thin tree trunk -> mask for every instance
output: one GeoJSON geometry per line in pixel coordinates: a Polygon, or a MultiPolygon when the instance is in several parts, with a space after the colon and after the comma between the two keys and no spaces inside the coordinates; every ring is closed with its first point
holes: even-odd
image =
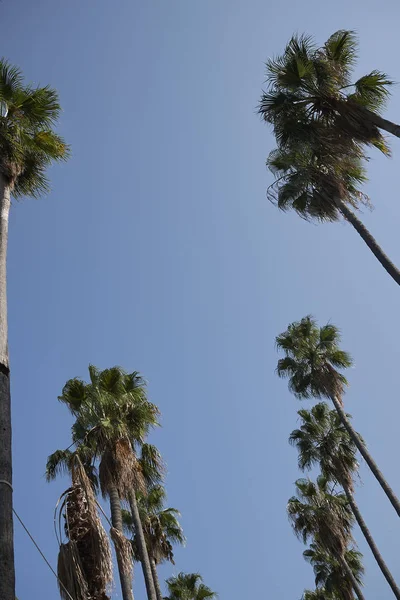
{"type": "Polygon", "coordinates": [[[343,556],[342,555],[339,559],[339,560],[348,578],[351,583],[358,600],[365,600],[365,599],[361,590],[361,588],[347,562],[343,556]]]}
{"type": "Polygon", "coordinates": [[[370,532],[363,518],[352,493],[346,481],[344,479],[341,484],[345,492],[353,513],[362,532],[373,554],[378,565],[391,588],[397,600],[400,600],[400,590],[397,585],[383,558],[380,553],[370,532]]]}
{"type": "Polygon", "coordinates": [[[129,496],[129,501],[133,523],[135,530],[138,547],[139,555],[141,563],[147,592],[148,600],[157,600],[157,597],[149,557],[148,551],[143,531],[142,523],[140,517],[135,491],[133,489],[129,496]]]}
{"type": "Polygon", "coordinates": [[[163,600],[163,598],[159,580],[158,576],[157,567],[155,560],[151,557],[150,559],[150,563],[153,579],[155,589],[157,598],[157,600],[163,600]]]}
{"type": "Polygon", "coordinates": [[[365,108],[362,109],[368,119],[375,125],[379,128],[384,130],[392,134],[397,137],[400,137],[400,125],[392,122],[376,114],[376,113],[365,108]]]}
{"type": "Polygon", "coordinates": [[[400,518],[400,504],[399,500],[389,485],[369,452],[357,433],[353,428],[343,408],[341,399],[332,394],[331,399],[337,412],[342,422],[360,453],[365,460],[377,480],[380,484],[398,515],[400,518]]]}
{"type": "Polygon", "coordinates": [[[8,348],[7,313],[6,268],[8,233],[8,224],[10,205],[10,197],[11,191],[3,176],[0,174],[0,575],[0,599],[5,600],[15,600],[15,574],[14,557],[12,497],[11,414],[10,378],[8,348]]]}
{"type": "MultiPolygon", "coordinates": [[[[123,526],[121,504],[117,488],[114,486],[110,488],[109,493],[112,526],[123,535],[123,526]]],[[[116,554],[123,600],[134,600],[133,596],[131,576],[124,570],[123,561],[116,545],[115,546],[116,554]]]]}
{"type": "Polygon", "coordinates": [[[378,244],[375,239],[361,221],[347,206],[343,201],[337,199],[336,203],[338,208],[344,217],[356,230],[380,263],[397,284],[400,285],[400,271],[389,258],[378,244]]]}

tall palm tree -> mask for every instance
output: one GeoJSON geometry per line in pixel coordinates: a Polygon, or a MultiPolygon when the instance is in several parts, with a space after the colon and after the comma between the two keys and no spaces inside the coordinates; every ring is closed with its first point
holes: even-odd
{"type": "MultiPolygon", "coordinates": [[[[353,600],[353,590],[352,585],[346,576],[340,563],[331,556],[317,543],[311,543],[310,548],[303,553],[304,558],[313,566],[315,577],[315,584],[317,588],[341,600],[353,600]]],[[[358,584],[362,586],[362,577],[364,573],[364,568],[362,562],[362,554],[354,549],[348,549],[345,553],[345,558],[358,584]]]]}
{"type": "MultiPolygon", "coordinates": [[[[388,97],[388,87],[391,83],[384,74],[374,71],[351,85],[351,72],[356,52],[356,40],[354,34],[348,31],[337,31],[322,48],[317,48],[310,38],[304,36],[292,38],[282,56],[268,62],[267,69],[269,89],[262,97],[260,111],[264,119],[272,124],[278,145],[278,150],[271,153],[267,163],[277,180],[269,189],[268,195],[283,211],[292,208],[307,220],[328,221],[337,221],[342,217],[353,226],[388,273],[400,286],[400,272],[351,208],[357,209],[366,197],[358,191],[358,185],[366,179],[359,160],[365,158],[362,148],[366,144],[375,146],[388,155],[389,150],[375,122],[380,119],[381,126],[389,123],[378,115],[388,97]]],[[[394,125],[398,134],[400,128],[394,125]]]]}
{"type": "MultiPolygon", "coordinates": [[[[179,523],[178,518],[180,515],[179,511],[173,508],[164,508],[166,493],[164,487],[158,484],[152,487],[144,494],[139,492],[137,496],[139,511],[149,556],[157,596],[157,600],[163,600],[162,594],[157,571],[157,566],[163,562],[168,561],[175,565],[174,559],[173,548],[173,544],[184,544],[185,540],[182,529],[179,523]]],[[[123,515],[125,527],[132,537],[132,544],[135,560],[140,560],[140,556],[138,552],[137,539],[135,528],[133,523],[132,516],[129,512],[124,511],[123,515]]]]}
{"type": "Polygon", "coordinates": [[[348,353],[340,349],[340,331],[332,324],[328,324],[320,328],[312,317],[306,316],[301,321],[290,324],[286,331],[276,337],[276,345],[286,356],[278,361],[277,370],[278,377],[289,378],[289,389],[298,399],[315,398],[329,398],[332,402],[343,425],[349,433],[351,439],[363,457],[400,517],[400,503],[369,452],[364,442],[352,426],[343,407],[343,396],[345,388],[348,384],[346,378],[337,370],[348,368],[352,365],[352,359],[348,353]]]}
{"type": "Polygon", "coordinates": [[[323,475],[343,488],[356,520],[382,572],[390,586],[396,598],[400,600],[400,591],[379,550],[364,520],[354,497],[354,478],[358,471],[359,466],[356,455],[357,449],[348,432],[341,421],[336,411],[331,411],[326,403],[319,403],[310,410],[301,410],[297,412],[301,420],[300,427],[292,432],[289,439],[290,443],[296,446],[299,452],[298,459],[300,470],[309,470],[315,465],[319,465],[323,475]]]}
{"type": "Polygon", "coordinates": [[[166,582],[169,594],[164,600],[212,600],[217,598],[217,594],[204,584],[201,575],[197,573],[191,573],[187,574],[182,572],[175,577],[172,577],[166,580],[166,582]]]}
{"type": "Polygon", "coordinates": [[[359,149],[354,146],[347,149],[326,149],[326,139],[330,136],[326,128],[321,128],[323,132],[323,142],[315,141],[312,147],[309,142],[293,144],[290,148],[279,148],[271,152],[266,162],[276,179],[267,192],[268,198],[283,211],[293,210],[307,221],[326,222],[337,222],[342,217],[351,224],[383,267],[396,283],[400,285],[400,272],[356,214],[353,209],[357,209],[362,205],[370,205],[369,199],[358,187],[366,180],[365,171],[362,164],[363,155],[359,149]]]}
{"type": "Polygon", "coordinates": [[[338,134],[345,135],[363,144],[373,145],[387,152],[387,147],[380,131],[382,129],[400,138],[400,126],[385,119],[380,115],[386,105],[390,87],[393,83],[385,73],[374,70],[353,82],[352,73],[357,58],[358,42],[354,31],[340,30],[331,35],[322,47],[317,47],[312,37],[304,35],[294,35],[286,46],[283,54],[266,62],[268,90],[262,94],[259,110],[265,121],[272,124],[280,134],[285,128],[285,124],[289,118],[294,126],[298,122],[295,118],[307,115],[314,120],[321,119],[334,127],[338,134]]]}
{"type": "Polygon", "coordinates": [[[10,385],[10,370],[8,348],[7,304],[6,283],[6,267],[9,213],[11,204],[11,197],[20,198],[27,196],[37,197],[48,191],[47,168],[52,162],[66,159],[68,155],[68,148],[62,138],[52,131],[61,111],[57,92],[49,87],[33,87],[24,84],[21,71],[0,58],[0,433],[0,571],[2,575],[0,579],[0,597],[5,600],[15,600],[15,583],[12,506],[11,408],[10,385]]]}
{"type": "Polygon", "coordinates": [[[59,473],[68,472],[72,480],[72,484],[61,497],[62,502],[59,509],[60,517],[63,513],[65,524],[66,543],[62,543],[62,534],[60,529],[59,536],[58,577],[61,599],[70,600],[71,596],[75,600],[110,600],[106,590],[112,585],[112,559],[109,541],[98,514],[95,492],[97,481],[90,458],[83,446],[73,452],[59,450],[49,456],[46,468],[46,477],[48,481],[54,479],[59,473]]]}
{"type": "Polygon", "coordinates": [[[100,461],[99,468],[100,485],[103,495],[109,497],[113,528],[113,538],[116,545],[118,566],[124,600],[133,600],[131,577],[132,562],[130,545],[123,534],[121,501],[125,499],[129,502],[137,536],[139,550],[149,600],[156,600],[156,596],[149,559],[140,518],[135,492],[145,490],[145,484],[141,468],[136,456],[136,450],[144,441],[150,429],[158,424],[159,409],[148,401],[143,380],[137,372],[127,373],[118,367],[101,371],[90,365],[89,370],[90,384],[78,379],[72,379],[67,382],[59,399],[66,404],[76,419],[72,429],[73,441],[78,444],[84,443],[92,449],[95,457],[100,461]]]}
{"type": "Polygon", "coordinates": [[[344,494],[333,492],[327,479],[320,475],[315,483],[304,478],[295,482],[297,495],[289,499],[287,510],[295,534],[306,544],[310,539],[318,543],[331,557],[338,561],[348,581],[352,586],[359,600],[363,600],[364,598],[359,584],[346,560],[346,554],[349,544],[352,540],[352,527],[354,518],[344,494]]]}

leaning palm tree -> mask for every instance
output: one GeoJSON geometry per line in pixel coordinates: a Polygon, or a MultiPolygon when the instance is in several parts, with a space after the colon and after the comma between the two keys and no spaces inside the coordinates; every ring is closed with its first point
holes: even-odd
{"type": "Polygon", "coordinates": [[[151,569],[136,497],[136,491],[145,491],[145,480],[135,451],[142,445],[150,429],[158,424],[159,409],[148,401],[143,380],[137,372],[127,373],[118,367],[101,371],[90,365],[89,370],[90,384],[76,378],[67,382],[59,399],[66,404],[76,419],[72,429],[73,440],[76,444],[84,443],[92,449],[95,457],[99,460],[99,474],[101,491],[110,501],[113,538],[115,544],[122,591],[124,600],[133,600],[131,547],[123,534],[121,501],[125,500],[129,502],[137,536],[138,546],[149,600],[157,600],[151,569]]]}
{"type": "MultiPolygon", "coordinates": [[[[340,563],[331,556],[317,543],[311,543],[310,548],[303,553],[304,557],[313,567],[315,578],[315,584],[318,589],[332,596],[341,600],[353,600],[353,590],[351,582],[348,579],[340,563]]],[[[348,549],[345,553],[345,558],[358,584],[362,586],[362,577],[364,573],[364,568],[362,562],[362,554],[354,549],[348,549]]]]}
{"type": "Polygon", "coordinates": [[[380,131],[382,129],[400,138],[400,126],[385,119],[380,114],[386,106],[390,87],[393,83],[385,73],[375,70],[352,82],[352,72],[357,58],[358,42],[354,32],[347,30],[339,30],[332,35],[322,47],[317,47],[310,36],[293,36],[287,45],[283,54],[267,62],[267,80],[268,88],[262,96],[259,109],[265,121],[272,124],[278,132],[287,131],[284,126],[289,119],[294,127],[302,123],[295,117],[301,118],[307,115],[314,120],[322,120],[333,126],[339,135],[345,135],[362,144],[373,145],[387,152],[387,147],[380,131]]]}
{"type": "Polygon", "coordinates": [[[323,476],[319,476],[316,483],[305,479],[296,480],[296,489],[297,495],[291,498],[288,503],[287,510],[295,534],[306,544],[310,539],[317,543],[334,559],[339,563],[348,582],[352,587],[359,600],[364,599],[360,586],[349,565],[346,560],[346,554],[349,545],[352,541],[352,527],[354,518],[344,494],[340,493],[334,493],[327,479],[323,476]]]}
{"type": "Polygon", "coordinates": [[[172,577],[166,580],[166,582],[169,594],[164,600],[212,600],[217,598],[217,594],[204,584],[201,575],[197,573],[190,573],[188,574],[181,572],[176,577],[172,577]]]}
{"type": "MultiPolygon", "coordinates": [[[[378,128],[389,123],[378,115],[387,98],[390,82],[384,74],[375,71],[361,78],[352,87],[351,82],[351,68],[355,59],[356,41],[353,33],[348,31],[338,31],[321,48],[317,48],[310,39],[304,36],[292,38],[282,56],[268,62],[267,67],[269,89],[261,98],[260,112],[266,121],[272,124],[278,147],[269,157],[267,163],[276,178],[267,195],[283,210],[293,209],[307,220],[326,221],[338,221],[342,217],[353,226],[388,273],[400,286],[400,271],[388,257],[354,211],[363,203],[365,196],[359,192],[358,186],[365,178],[359,161],[364,158],[363,145],[374,145],[387,154],[389,150],[378,128]]],[[[399,126],[394,126],[398,135],[400,130],[399,126]]]]}
{"type": "Polygon", "coordinates": [[[389,499],[397,513],[400,517],[400,503],[372,457],[362,439],[353,428],[343,407],[343,396],[345,388],[348,384],[346,378],[338,369],[349,368],[352,364],[352,359],[348,353],[340,349],[340,331],[332,324],[328,324],[320,328],[312,317],[306,316],[301,321],[290,324],[286,331],[276,337],[276,345],[286,356],[278,361],[277,370],[278,376],[289,380],[289,390],[299,399],[328,397],[332,402],[344,427],[348,432],[352,441],[358,449],[389,499]]]}
{"type": "Polygon", "coordinates": [[[73,452],[68,450],[58,451],[49,456],[46,468],[46,477],[48,481],[54,479],[59,473],[68,472],[73,483],[60,498],[59,514],[64,516],[65,524],[66,543],[62,543],[62,535],[61,528],[57,535],[59,543],[58,568],[58,576],[60,595],[63,600],[70,600],[71,596],[75,600],[110,600],[107,591],[112,582],[112,561],[109,541],[98,514],[95,492],[97,480],[90,457],[87,453],[85,448],[81,447],[73,452]]]}
{"type": "Polygon", "coordinates": [[[382,572],[397,599],[400,600],[400,591],[377,546],[363,518],[354,496],[354,478],[358,471],[359,466],[356,455],[357,449],[347,430],[344,426],[336,412],[329,409],[327,403],[319,403],[310,410],[301,410],[297,412],[300,418],[300,427],[292,432],[289,439],[290,443],[298,449],[298,463],[301,470],[309,470],[314,466],[318,464],[323,475],[343,488],[355,518],[382,572]]]}
{"type": "Polygon", "coordinates": [[[10,373],[8,345],[6,278],[6,263],[8,239],[8,227],[11,198],[37,197],[48,191],[47,168],[52,162],[66,159],[68,155],[68,147],[60,136],[56,135],[52,129],[58,119],[61,110],[57,92],[49,87],[33,87],[24,83],[21,71],[0,58],[0,433],[0,571],[2,575],[0,579],[0,597],[5,600],[15,600],[15,583],[12,508],[12,482],[10,373]]]}
{"type": "MultiPolygon", "coordinates": [[[[173,508],[164,508],[166,493],[164,487],[158,484],[147,490],[145,494],[141,493],[137,493],[138,506],[149,556],[152,573],[157,595],[157,600],[163,600],[162,594],[157,571],[157,566],[163,562],[168,561],[175,565],[174,559],[173,544],[184,544],[185,540],[182,529],[179,523],[178,518],[180,515],[179,511],[173,508]]],[[[125,528],[132,535],[132,542],[133,552],[135,560],[140,561],[140,556],[138,550],[137,538],[132,516],[129,512],[125,511],[123,515],[125,528]]]]}
{"type": "Polygon", "coordinates": [[[280,147],[270,153],[266,163],[275,177],[275,182],[268,188],[267,197],[283,211],[293,210],[307,221],[322,222],[336,222],[343,218],[351,224],[383,267],[396,283],[400,285],[400,272],[356,214],[356,210],[363,205],[370,205],[369,198],[358,188],[367,180],[362,162],[363,155],[360,149],[354,144],[349,148],[332,149],[326,146],[326,141],[331,134],[326,127],[320,127],[323,142],[316,140],[312,146],[307,142],[294,144],[289,148],[280,147]]]}

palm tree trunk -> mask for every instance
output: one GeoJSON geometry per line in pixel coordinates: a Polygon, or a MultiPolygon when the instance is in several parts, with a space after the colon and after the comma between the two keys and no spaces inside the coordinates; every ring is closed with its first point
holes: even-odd
{"type": "Polygon", "coordinates": [[[336,203],[340,212],[341,212],[343,216],[356,230],[380,263],[398,285],[400,285],[400,271],[389,258],[378,244],[375,239],[361,221],[347,206],[343,201],[337,199],[336,203]]]}
{"type": "Polygon", "coordinates": [[[15,580],[12,499],[12,466],[11,443],[11,411],[10,378],[8,348],[6,276],[6,266],[10,201],[11,188],[0,174],[0,574],[0,599],[5,600],[15,600],[15,580]]]}
{"type": "Polygon", "coordinates": [[[392,134],[397,137],[400,137],[400,125],[397,124],[385,119],[374,112],[367,109],[363,107],[363,111],[368,119],[375,125],[379,128],[384,130],[392,134]]]}
{"type": "Polygon", "coordinates": [[[397,585],[382,556],[381,555],[369,530],[363,518],[352,493],[346,481],[344,479],[341,484],[345,492],[353,513],[360,528],[371,550],[380,569],[391,588],[397,600],[400,600],[400,590],[397,585]]]}
{"type": "Polygon", "coordinates": [[[342,405],[341,399],[332,394],[331,399],[338,414],[343,424],[360,453],[366,462],[387,496],[400,518],[400,504],[399,500],[389,485],[369,452],[348,419],[342,405]]]}
{"type": "Polygon", "coordinates": [[[155,558],[150,557],[150,563],[152,574],[155,589],[157,598],[157,600],[163,600],[163,597],[159,581],[156,563],[154,559],[155,558]]]}
{"type": "Polygon", "coordinates": [[[149,557],[148,551],[143,531],[142,524],[139,513],[135,491],[133,489],[129,496],[129,501],[133,523],[135,530],[138,547],[139,555],[141,563],[147,592],[148,600],[157,600],[157,597],[149,557]]]}
{"type": "MultiPolygon", "coordinates": [[[[117,488],[113,486],[109,489],[109,493],[111,516],[112,526],[123,535],[123,528],[121,504],[117,488]]],[[[134,600],[133,596],[131,576],[124,570],[124,563],[116,544],[115,546],[116,554],[123,600],[134,600]]]]}
{"type": "Polygon", "coordinates": [[[348,578],[351,583],[358,600],[365,600],[365,599],[361,590],[361,588],[347,562],[343,556],[340,556],[339,559],[340,563],[345,571],[348,578]]]}

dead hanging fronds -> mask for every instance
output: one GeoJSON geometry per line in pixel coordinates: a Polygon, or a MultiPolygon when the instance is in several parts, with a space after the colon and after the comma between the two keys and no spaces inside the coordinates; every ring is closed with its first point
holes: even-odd
{"type": "MultiPolygon", "coordinates": [[[[76,576],[76,581],[81,584],[81,573],[84,578],[89,600],[106,600],[108,597],[106,593],[112,582],[112,576],[113,572],[111,550],[109,540],[98,514],[97,505],[92,486],[81,462],[78,458],[74,464],[71,471],[73,487],[69,490],[65,504],[65,530],[70,542],[74,545],[73,554],[78,556],[79,560],[70,561],[71,568],[75,565],[79,566],[76,576]]],[[[86,596],[81,597],[86,600],[86,596]]]]}
{"type": "Polygon", "coordinates": [[[113,541],[115,548],[116,553],[120,560],[122,564],[122,568],[123,572],[131,578],[133,574],[133,563],[132,548],[131,544],[123,534],[115,528],[113,526],[110,530],[110,535],[113,541]]]}
{"type": "Polygon", "coordinates": [[[71,600],[71,596],[75,600],[90,600],[89,592],[81,561],[77,543],[72,540],[65,544],[61,544],[59,551],[58,558],[57,572],[60,596],[62,600],[71,600]]]}
{"type": "Polygon", "coordinates": [[[140,464],[133,451],[129,440],[125,439],[120,439],[115,444],[113,448],[107,450],[103,455],[99,469],[99,475],[101,488],[103,496],[107,496],[109,490],[113,487],[117,487],[119,494],[122,499],[128,499],[133,490],[139,491],[145,493],[146,487],[140,464]]]}

